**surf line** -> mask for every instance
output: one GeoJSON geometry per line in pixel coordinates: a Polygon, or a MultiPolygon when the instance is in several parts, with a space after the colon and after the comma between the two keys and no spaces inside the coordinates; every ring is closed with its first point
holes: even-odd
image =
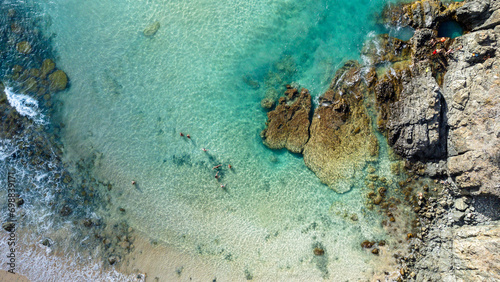
{"type": "Polygon", "coordinates": [[[8,272],[15,274],[16,262],[16,258],[15,254],[16,248],[16,226],[17,220],[15,216],[16,208],[16,191],[15,182],[16,180],[13,172],[9,170],[7,178],[8,192],[8,217],[7,221],[2,226],[9,234],[7,239],[8,251],[6,256],[8,260],[6,263],[9,267],[8,272]]]}

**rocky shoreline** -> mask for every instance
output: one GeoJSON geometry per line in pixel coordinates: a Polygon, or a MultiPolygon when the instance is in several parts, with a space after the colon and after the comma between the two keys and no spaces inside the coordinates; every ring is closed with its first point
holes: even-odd
{"type": "MultiPolygon", "coordinates": [[[[93,167],[99,160],[99,152],[72,164],[63,160],[64,147],[60,140],[60,133],[64,128],[64,124],[56,122],[54,115],[62,103],[58,96],[68,94],[64,91],[71,85],[67,74],[57,66],[50,39],[40,31],[39,18],[30,14],[30,7],[10,7],[6,5],[0,8],[0,51],[4,59],[0,63],[0,135],[2,150],[9,147],[4,156],[4,171],[13,170],[19,188],[16,197],[16,216],[19,220],[15,227],[20,233],[21,242],[31,244],[38,250],[44,250],[48,256],[61,254],[70,255],[83,254],[101,261],[106,269],[121,264],[123,259],[134,249],[135,231],[128,224],[125,218],[126,210],[111,204],[113,184],[108,181],[96,179],[91,173],[93,167]],[[25,113],[21,113],[12,103],[7,95],[8,88],[12,95],[21,95],[19,99],[32,99],[32,103],[21,102],[21,110],[31,106],[30,111],[38,111],[38,115],[44,115],[44,122],[38,122],[25,113]],[[72,222],[70,233],[60,234],[68,222],[72,222]],[[108,220],[109,214],[103,214],[103,210],[119,215],[112,220],[108,220]],[[43,210],[44,214],[32,214],[39,210],[43,210]],[[50,226],[44,230],[37,225],[50,226]],[[73,247],[69,254],[67,249],[69,245],[73,247]],[[99,248],[98,257],[93,252],[99,248]],[[20,230],[31,230],[24,233],[20,230]],[[45,175],[38,180],[39,175],[45,175]]],[[[12,229],[12,222],[6,221],[1,224],[5,231],[12,229]]],[[[6,205],[3,219],[7,218],[6,205]]]]}
{"type": "Polygon", "coordinates": [[[296,100],[282,97],[279,104],[287,110],[269,111],[267,127],[261,135],[265,144],[271,148],[291,148],[280,137],[305,139],[304,146],[290,151],[303,154],[306,165],[324,182],[341,193],[348,191],[349,187],[339,189],[330,184],[341,182],[346,178],[341,164],[349,162],[362,165],[363,161],[377,156],[377,144],[370,127],[364,100],[375,99],[378,130],[384,134],[393,151],[405,161],[406,172],[416,179],[431,179],[436,184],[431,187],[422,185],[409,189],[407,196],[417,217],[412,233],[408,234],[408,255],[394,255],[401,266],[398,277],[385,277],[390,280],[429,281],[495,281],[500,279],[500,128],[500,63],[499,57],[500,31],[500,1],[491,0],[442,3],[434,0],[425,0],[386,8],[381,21],[385,24],[396,26],[410,26],[416,30],[413,37],[407,42],[383,35],[378,36],[374,42],[368,43],[363,51],[365,67],[349,61],[338,71],[329,89],[320,97],[318,106],[310,116],[302,114],[295,116],[296,100]],[[438,33],[439,26],[448,22],[458,23],[463,29],[463,35],[454,38],[438,33]],[[305,126],[310,123],[309,130],[300,130],[301,137],[293,136],[294,132],[286,132],[291,123],[305,126]]]}

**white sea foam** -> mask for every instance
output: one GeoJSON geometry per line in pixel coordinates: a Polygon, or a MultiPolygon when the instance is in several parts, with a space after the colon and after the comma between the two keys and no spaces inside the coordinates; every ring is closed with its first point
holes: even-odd
{"type": "MultiPolygon", "coordinates": [[[[78,257],[61,257],[56,255],[50,248],[40,244],[28,244],[24,238],[19,238],[20,241],[17,242],[15,268],[16,273],[24,275],[31,281],[127,281],[145,281],[144,275],[140,274],[125,275],[118,272],[114,269],[103,270],[102,262],[95,260],[91,260],[78,257]],[[77,261],[85,261],[81,264],[77,261]]],[[[7,241],[7,235],[0,236],[0,250],[8,250],[7,241]]],[[[8,259],[4,255],[0,260],[3,263],[1,268],[7,270],[6,264],[8,259]]]]}
{"type": "Polygon", "coordinates": [[[22,116],[27,116],[38,124],[46,124],[45,118],[43,114],[41,114],[39,110],[38,101],[27,95],[14,93],[11,87],[5,87],[5,91],[9,104],[16,109],[18,113],[22,116]]]}
{"type": "Polygon", "coordinates": [[[4,161],[7,158],[13,154],[17,151],[17,147],[13,146],[11,141],[6,139],[2,139],[4,140],[0,140],[0,161],[4,161]]]}

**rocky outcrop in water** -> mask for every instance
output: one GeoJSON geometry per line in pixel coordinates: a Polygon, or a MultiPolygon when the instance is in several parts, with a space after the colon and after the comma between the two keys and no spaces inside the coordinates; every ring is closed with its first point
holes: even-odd
{"type": "Polygon", "coordinates": [[[304,88],[299,94],[297,89],[289,87],[285,92],[286,97],[280,98],[276,109],[268,113],[267,128],[260,133],[265,143],[269,148],[276,149],[286,148],[295,153],[303,153],[305,164],[326,184],[339,193],[343,193],[349,191],[355,172],[361,170],[367,160],[374,159],[378,153],[378,142],[371,129],[371,122],[362,99],[367,95],[368,85],[363,81],[359,62],[349,62],[337,71],[329,89],[319,99],[319,104],[310,119],[311,106],[310,95],[304,88]]]}
{"type": "Polygon", "coordinates": [[[309,115],[311,108],[311,97],[307,89],[302,89],[299,94],[298,89],[289,87],[285,93],[287,97],[281,97],[275,109],[267,114],[268,116],[267,128],[261,132],[261,136],[268,147],[272,149],[279,149],[286,148],[292,152],[297,153],[302,153],[305,145],[309,138],[309,126],[310,124],[309,115]]]}
{"type": "Polygon", "coordinates": [[[367,85],[362,79],[360,65],[356,62],[349,62],[337,71],[329,89],[319,99],[319,106],[314,110],[310,131],[310,138],[304,149],[304,160],[307,166],[319,177],[321,181],[329,186],[339,193],[349,192],[355,172],[361,170],[367,160],[374,159],[378,153],[378,142],[371,129],[371,122],[362,99],[367,95],[367,85]]]}
{"type": "Polygon", "coordinates": [[[379,114],[387,117],[386,127],[389,142],[397,153],[406,158],[420,160],[434,167],[436,162],[428,163],[433,159],[442,160],[447,163],[448,173],[465,194],[490,194],[500,197],[499,143],[498,119],[500,104],[499,98],[498,43],[500,32],[498,15],[500,4],[496,1],[471,1],[444,6],[434,1],[418,1],[385,13],[392,16],[390,20],[398,20],[418,29],[410,42],[412,64],[406,75],[401,75],[389,83],[392,88],[402,88],[400,92],[394,90],[396,98],[391,100],[389,108],[379,114]],[[443,42],[437,42],[435,30],[443,21],[456,20],[470,32],[455,39],[447,39],[443,42]],[[434,50],[441,51],[436,54],[432,54],[434,50]]]}

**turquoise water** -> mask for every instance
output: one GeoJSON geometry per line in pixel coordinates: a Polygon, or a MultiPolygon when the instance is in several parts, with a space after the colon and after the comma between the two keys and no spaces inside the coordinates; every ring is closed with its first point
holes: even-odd
{"type": "MultiPolygon", "coordinates": [[[[143,241],[157,241],[170,248],[172,256],[181,253],[194,258],[181,266],[195,270],[199,259],[215,266],[202,269],[204,275],[242,280],[248,272],[256,279],[305,279],[356,280],[373,276],[376,266],[385,262],[373,260],[373,256],[358,247],[364,239],[387,239],[389,234],[380,224],[382,217],[365,208],[364,173],[360,173],[349,193],[339,194],[322,184],[305,165],[301,157],[284,151],[271,151],[263,145],[259,136],[266,120],[266,112],[261,109],[260,100],[265,97],[277,97],[286,84],[295,82],[308,89],[316,98],[326,89],[337,68],[350,59],[357,59],[368,34],[377,30],[373,16],[387,4],[387,0],[324,1],[185,1],[96,1],[54,0],[40,3],[46,22],[46,33],[51,35],[58,68],[63,69],[70,79],[70,88],[55,98],[60,102],[53,123],[64,123],[61,141],[64,145],[64,161],[74,163],[83,158],[95,158],[89,175],[112,185],[111,203],[103,215],[111,222],[125,219],[143,241]],[[158,32],[152,37],[144,37],[143,30],[155,22],[161,23],[158,32]],[[320,243],[327,252],[323,259],[315,258],[311,249],[320,243]],[[213,167],[222,163],[220,180],[215,179],[213,167]],[[181,132],[192,137],[180,137],[181,132]],[[355,214],[358,221],[349,220],[355,214]]],[[[387,150],[383,147],[380,160],[372,164],[380,175],[392,179],[387,150]]],[[[159,269],[143,264],[141,271],[169,277],[176,269],[159,269]]]]}
{"type": "Polygon", "coordinates": [[[462,35],[463,33],[463,29],[458,22],[454,21],[446,21],[448,22],[444,22],[439,26],[438,31],[438,36],[441,37],[446,37],[455,38],[462,35]]]}

